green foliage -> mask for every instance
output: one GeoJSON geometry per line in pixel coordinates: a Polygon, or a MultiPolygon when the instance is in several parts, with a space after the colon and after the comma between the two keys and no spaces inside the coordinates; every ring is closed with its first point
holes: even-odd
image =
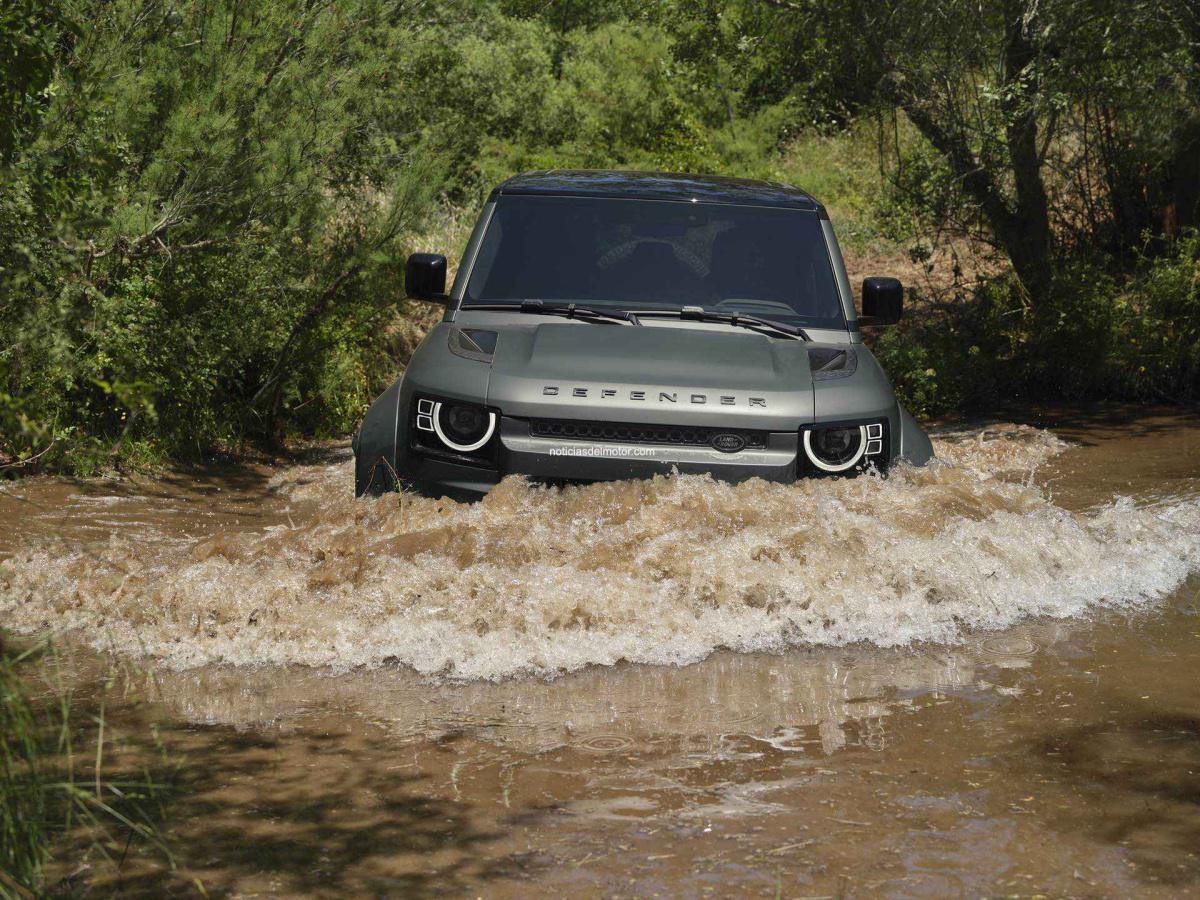
{"type": "Polygon", "coordinates": [[[437,167],[419,141],[405,140],[389,123],[394,103],[408,87],[394,78],[416,28],[395,22],[397,9],[365,0],[357,4],[167,4],[151,16],[141,2],[72,6],[77,41],[59,45],[46,113],[17,149],[0,185],[0,217],[7,239],[0,251],[0,391],[5,397],[0,461],[33,458],[91,468],[92,448],[125,457],[148,437],[168,454],[188,454],[254,437],[278,442],[289,429],[321,433],[344,429],[370,392],[353,362],[396,313],[405,235],[418,225],[438,186],[437,167]]]}
{"type": "Polygon", "coordinates": [[[873,199],[872,214],[880,233],[887,239],[906,246],[928,249],[931,243],[930,235],[936,233],[940,224],[952,222],[962,209],[970,209],[970,200],[963,194],[961,183],[944,160],[930,145],[912,134],[912,129],[893,122],[898,134],[891,138],[889,152],[894,160],[893,167],[873,199]]]}
{"type": "Polygon", "coordinates": [[[33,0],[9,0],[0,9],[0,164],[9,162],[23,136],[39,121],[52,96],[50,85],[54,70],[55,43],[66,35],[65,23],[59,18],[55,5],[33,0]]]}
{"type": "Polygon", "coordinates": [[[878,343],[905,395],[918,410],[978,407],[1024,394],[1195,396],[1193,239],[1173,239],[1200,218],[1200,16],[1186,0],[998,0],[980,5],[919,0],[786,2],[687,0],[477,0],[431,7],[416,0],[83,0],[74,4],[13,0],[0,10],[0,475],[54,466],[86,474],[108,466],[346,432],[402,364],[401,262],[442,201],[472,211],[495,183],[522,169],[573,166],[703,171],[789,181],[813,191],[834,213],[844,245],[859,252],[926,259],[946,237],[991,249],[1012,268],[949,304],[929,297],[914,320],[878,343]]]}
{"type": "Polygon", "coordinates": [[[556,167],[616,167],[695,171],[713,170],[721,165],[709,147],[705,129],[691,109],[667,33],[641,21],[591,21],[563,33],[555,16],[510,17],[485,4],[463,18],[438,25],[427,43],[416,47],[404,70],[420,100],[405,113],[449,159],[451,198],[475,203],[497,182],[520,170],[556,167]]]}
{"type": "Polygon", "coordinates": [[[803,129],[823,130],[844,126],[860,112],[871,91],[870,55],[863,53],[854,32],[834,32],[843,26],[849,5],[841,0],[831,3],[772,3],[761,0],[677,0],[663,5],[658,15],[677,41],[676,57],[693,68],[697,78],[707,87],[700,93],[700,107],[707,112],[706,124],[715,128],[720,121],[772,106],[781,106],[789,111],[789,123],[779,137],[790,138],[803,129]]]}
{"type": "Polygon", "coordinates": [[[1140,256],[1138,269],[1121,279],[1091,263],[1077,262],[1057,271],[1046,298],[1034,308],[1010,274],[987,281],[976,292],[939,305],[917,298],[918,312],[898,328],[885,331],[874,341],[874,350],[904,400],[915,410],[931,415],[959,411],[984,411],[1019,400],[1126,398],[1192,403],[1200,399],[1200,235],[1193,231],[1153,256],[1140,256]]]}
{"type": "Polygon", "coordinates": [[[1192,231],[1162,256],[1141,259],[1142,269],[1129,286],[1116,296],[1113,314],[1117,324],[1110,346],[1120,375],[1119,388],[1126,394],[1178,402],[1195,403],[1200,400],[1200,232],[1192,231]]]}
{"type": "Polygon", "coordinates": [[[411,46],[400,63],[400,79],[411,87],[393,114],[396,130],[420,129],[448,159],[451,194],[459,201],[491,187],[478,170],[486,148],[498,143],[520,147],[552,145],[565,138],[574,114],[554,72],[553,37],[549,27],[540,21],[506,17],[490,4],[479,4],[433,27],[424,40],[411,46]]]}
{"type": "Polygon", "coordinates": [[[938,373],[931,363],[931,350],[907,332],[897,329],[889,329],[879,336],[871,349],[891,379],[899,401],[915,416],[921,417],[940,410],[947,403],[944,394],[939,391],[938,373]]]}
{"type": "Polygon", "coordinates": [[[717,163],[709,149],[703,128],[677,90],[670,41],[662,31],[646,26],[613,24],[580,34],[572,43],[571,50],[563,65],[563,77],[575,101],[573,105],[581,111],[569,150],[592,166],[615,163],[619,166],[637,165],[673,171],[701,171],[714,169],[717,163]]]}

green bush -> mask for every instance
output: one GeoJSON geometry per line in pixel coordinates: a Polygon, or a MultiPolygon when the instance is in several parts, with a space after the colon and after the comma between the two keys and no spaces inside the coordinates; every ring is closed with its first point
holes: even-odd
{"type": "Polygon", "coordinates": [[[931,360],[932,354],[929,348],[920,343],[908,330],[890,329],[880,335],[873,343],[872,349],[878,360],[890,377],[899,400],[914,416],[921,417],[941,411],[948,405],[944,393],[939,389],[938,372],[931,360]]]}
{"type": "Polygon", "coordinates": [[[561,73],[579,112],[579,122],[568,146],[589,166],[632,166],[673,171],[710,171],[720,166],[709,146],[705,130],[679,92],[669,39],[664,32],[646,25],[611,24],[578,35],[571,44],[561,73]]]}
{"type": "Polygon", "coordinates": [[[508,23],[494,35],[504,48],[502,71],[482,70],[497,65],[494,45],[485,50],[468,40],[455,47],[446,81],[435,90],[447,107],[466,117],[452,150],[459,184],[453,195],[478,198],[498,182],[521,170],[563,167],[592,168],[635,168],[674,171],[718,171],[723,163],[710,145],[709,135],[682,94],[667,35],[655,27],[639,23],[605,24],[570,34],[563,42],[557,62],[550,52],[551,33],[539,22],[508,23]],[[510,70],[517,60],[525,61],[520,72],[510,70]],[[484,107],[471,114],[475,103],[484,107]]]}
{"type": "Polygon", "coordinates": [[[1189,403],[1200,397],[1200,236],[1192,232],[1179,241],[1158,248],[1158,255],[1141,257],[1138,269],[1121,280],[1091,261],[1064,261],[1039,305],[1032,306],[1010,274],[992,279],[949,303],[930,304],[917,297],[916,310],[899,328],[886,330],[872,344],[902,398],[916,414],[990,410],[1010,402],[1027,400],[1144,399],[1189,403]]]}
{"type": "Polygon", "coordinates": [[[147,16],[137,1],[97,2],[67,7],[71,20],[61,26],[44,113],[18,135],[0,184],[0,463],[9,473],[29,459],[86,473],[106,464],[157,455],[186,456],[251,440],[278,444],[289,434],[342,434],[386,376],[360,363],[385,341],[386,325],[397,316],[406,236],[420,226],[439,185],[439,163],[419,140],[394,128],[393,111],[408,95],[394,76],[420,25],[394,19],[371,0],[334,6],[266,3],[213,8],[199,0],[174,6],[169,16],[147,16]]]}
{"type": "Polygon", "coordinates": [[[1130,286],[1115,297],[1115,310],[1118,326],[1113,342],[1115,362],[1121,387],[1131,395],[1193,404],[1200,399],[1200,233],[1192,231],[1160,257],[1142,259],[1142,270],[1130,286]]]}

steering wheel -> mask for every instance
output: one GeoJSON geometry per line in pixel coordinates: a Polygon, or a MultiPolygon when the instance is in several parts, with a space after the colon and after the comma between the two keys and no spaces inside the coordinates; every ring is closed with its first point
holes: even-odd
{"type": "Polygon", "coordinates": [[[617,262],[631,255],[638,246],[644,244],[659,244],[669,247],[673,252],[676,258],[694,273],[698,277],[703,278],[707,273],[707,267],[699,256],[685,247],[668,241],[641,238],[637,238],[619,244],[604,253],[597,261],[597,267],[601,269],[607,268],[617,262]]]}

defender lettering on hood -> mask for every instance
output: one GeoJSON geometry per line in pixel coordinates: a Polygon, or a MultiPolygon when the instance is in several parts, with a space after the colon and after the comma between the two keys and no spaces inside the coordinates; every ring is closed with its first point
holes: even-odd
{"type": "MultiPolygon", "coordinates": [[[[621,393],[630,400],[675,404],[686,403],[697,405],[707,405],[710,401],[710,395],[703,393],[692,393],[682,394],[677,391],[654,391],[635,389],[621,393]]],[[[568,390],[556,385],[545,385],[542,391],[543,396],[563,396],[581,399],[595,398],[604,399],[612,399],[618,397],[618,389],[614,388],[593,389],[585,387],[575,387],[568,390]]],[[[712,395],[711,402],[723,406],[744,406],[764,408],[768,405],[766,399],[759,397],[739,397],[735,395],[712,395]]]]}

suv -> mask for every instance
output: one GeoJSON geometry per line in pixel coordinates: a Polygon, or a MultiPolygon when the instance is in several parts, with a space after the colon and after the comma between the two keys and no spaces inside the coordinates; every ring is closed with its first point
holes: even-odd
{"type": "Polygon", "coordinates": [[[673,472],[707,473],[731,481],[755,477],[786,482],[808,476],[850,475],[871,468],[882,470],[900,458],[921,465],[933,457],[930,440],[898,402],[886,376],[861,339],[860,325],[894,324],[901,312],[902,286],[894,278],[865,278],[859,315],[826,209],[802,191],[780,184],[703,176],[560,170],[518,175],[494,189],[473,231],[449,293],[445,292],[447,261],[443,255],[413,254],[406,263],[408,296],[446,304],[447,312],[416,350],[405,373],[371,406],[354,441],[357,495],[411,486],[437,493],[478,495],[511,473],[549,480],[591,481],[633,478],[673,472]]]}

